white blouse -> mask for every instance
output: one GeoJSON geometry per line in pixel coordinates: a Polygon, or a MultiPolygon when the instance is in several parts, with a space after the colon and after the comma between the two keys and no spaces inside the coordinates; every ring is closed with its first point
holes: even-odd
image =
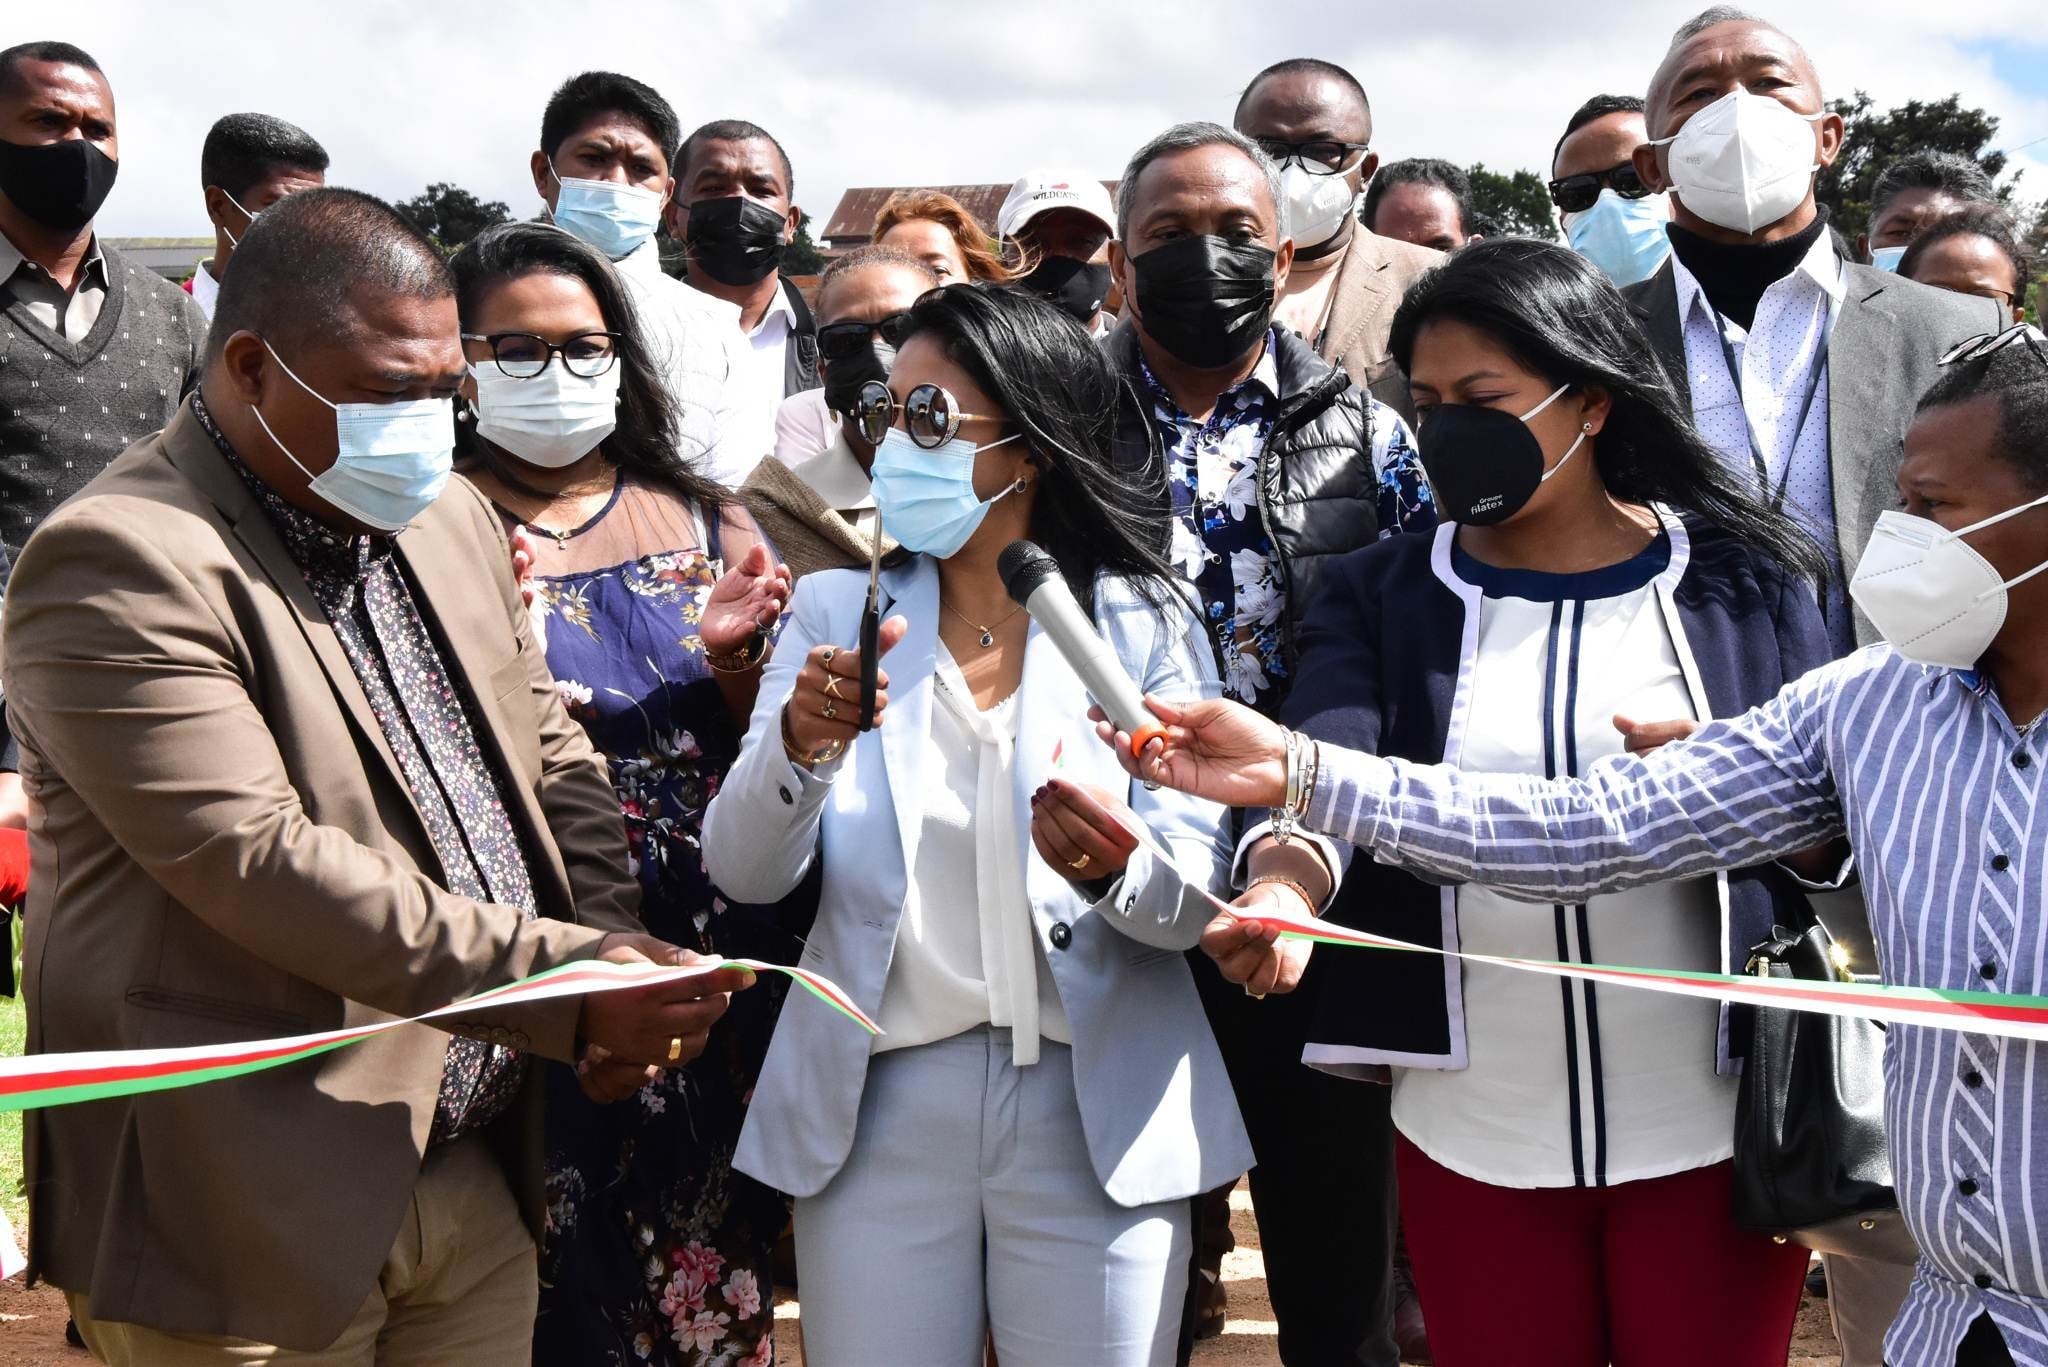
{"type": "Polygon", "coordinates": [[[897,939],[880,1006],[876,1053],[934,1042],[986,1024],[1013,1030],[1013,1058],[1019,1066],[1037,1062],[1040,1037],[1071,1044],[1068,1022],[1032,924],[1024,863],[1031,851],[1018,848],[1016,801],[1012,774],[1018,703],[1015,693],[982,712],[951,654],[941,642],[935,672],[926,771],[943,779],[923,794],[922,828],[897,939]]]}
{"type": "MultiPolygon", "coordinates": [[[[1515,1188],[1602,1186],[1699,1168],[1731,1157],[1736,1078],[1716,1075],[1717,1003],[1564,980],[1467,962],[1462,969],[1469,1067],[1457,1071],[1396,1068],[1392,1116],[1401,1133],[1439,1164],[1479,1181],[1515,1188]]],[[[1492,571],[1458,552],[1453,571],[1484,590],[1460,769],[1553,776],[1583,774],[1594,761],[1624,749],[1612,719],[1619,712],[1639,721],[1696,717],[1655,584],[1660,542],[1635,562],[1579,576],[1492,571]]],[[[1465,884],[1456,895],[1460,948],[1475,953],[1625,965],[1718,969],[1720,928],[1715,880],[1698,877],[1593,899],[1585,906],[1544,906],[1465,884]]]]}

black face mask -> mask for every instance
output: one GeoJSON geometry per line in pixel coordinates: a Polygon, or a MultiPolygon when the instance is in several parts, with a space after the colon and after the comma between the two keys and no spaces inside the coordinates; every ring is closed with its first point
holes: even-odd
{"type": "Polygon", "coordinates": [[[1110,267],[1105,263],[1089,263],[1062,256],[1047,256],[1027,275],[1013,281],[1016,288],[1049,300],[1085,326],[1092,321],[1101,308],[1111,282],[1110,267]]]}
{"type": "Polygon", "coordinates": [[[86,139],[70,139],[31,147],[0,140],[0,192],[29,218],[55,231],[74,232],[91,222],[114,186],[119,164],[86,139]]]}
{"type": "Polygon", "coordinates": [[[1477,405],[1445,404],[1432,409],[1417,431],[1418,455],[1425,470],[1440,518],[1461,524],[1487,526],[1503,522],[1521,510],[1545,480],[1565,467],[1585,435],[1546,473],[1543,446],[1526,424],[1565,391],[1561,389],[1523,416],[1477,405]]]}
{"type": "Polygon", "coordinates": [[[896,349],[874,335],[865,347],[850,356],[826,360],[824,364],[823,387],[826,402],[831,411],[844,417],[849,415],[863,386],[870,381],[886,382],[896,356],[896,349]]]}
{"type": "Polygon", "coordinates": [[[1253,243],[1237,243],[1215,236],[1191,236],[1164,244],[1131,259],[1139,319],[1146,334],[1182,363],[1200,369],[1215,369],[1237,362],[1260,343],[1270,325],[1275,293],[1275,252],[1253,243]]]}
{"type": "Polygon", "coordinates": [[[785,217],[766,205],[741,195],[696,201],[689,208],[687,239],[691,267],[701,267],[712,279],[727,285],[742,286],[759,282],[777,269],[785,248],[783,237],[785,217]]]}

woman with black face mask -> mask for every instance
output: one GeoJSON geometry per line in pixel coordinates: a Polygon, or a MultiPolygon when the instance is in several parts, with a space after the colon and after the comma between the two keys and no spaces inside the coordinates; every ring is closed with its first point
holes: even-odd
{"type": "Polygon", "coordinates": [[[866,383],[887,380],[916,300],[939,282],[925,262],[896,249],[870,243],[832,260],[815,291],[821,387],[785,397],[775,416],[775,453],[758,464],[741,487],[741,496],[796,578],[820,569],[868,564],[877,522],[869,476],[875,451],[850,416],[866,383]]]}
{"type": "MultiPolygon", "coordinates": [[[[1282,723],[1347,747],[1476,771],[1578,776],[1603,755],[1653,748],[1711,718],[1737,716],[1830,655],[1814,592],[1825,565],[1817,545],[1701,440],[1619,292],[1581,256],[1549,244],[1509,238],[1473,244],[1418,281],[1394,320],[1391,351],[1411,380],[1421,458],[1445,520],[1433,537],[1393,537],[1335,567],[1303,630],[1298,678],[1282,723]]],[[[1419,954],[1329,953],[1305,1061],[1331,1072],[1391,1077],[1401,1209],[1435,1360],[1446,1367],[1639,1363],[1764,1367],[1784,1363],[1808,1252],[1735,1227],[1729,1215],[1736,1087],[1748,1023],[1713,1003],[1570,983],[1419,954]]],[[[1806,925],[1803,892],[1778,865],[1662,884],[1569,906],[1532,906],[1476,885],[1442,887],[1357,855],[1326,914],[1397,938],[1473,953],[1738,972],[1774,924],[1806,925]]],[[[1204,940],[1226,976],[1255,992],[1289,990],[1309,953],[1220,922],[1204,940]]],[[[1329,890],[1328,859],[1266,834],[1250,855],[1255,894],[1299,914],[1329,890]]]]}

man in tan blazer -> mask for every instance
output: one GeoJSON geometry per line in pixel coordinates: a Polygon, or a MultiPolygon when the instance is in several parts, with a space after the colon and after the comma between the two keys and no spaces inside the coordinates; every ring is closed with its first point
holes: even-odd
{"type": "MultiPolygon", "coordinates": [[[[244,238],[221,296],[201,387],[161,433],[132,447],[46,522],[20,556],[6,604],[5,692],[36,814],[25,964],[31,1052],[188,1046],[296,1034],[422,1012],[567,960],[684,958],[638,930],[619,810],[601,763],[563,707],[526,623],[497,521],[467,484],[445,482],[453,422],[445,401],[464,374],[451,280],[430,243],[375,199],[316,189],[274,205],[244,238]]],[[[109,1363],[523,1363],[530,1354],[540,1210],[538,1056],[590,1063],[587,1086],[615,1093],[649,1066],[686,1060],[745,973],[685,986],[607,994],[411,1027],[244,1079],[30,1113],[26,1133],[32,1270],[66,1290],[87,1345],[109,1363]]]]}
{"type": "Polygon", "coordinates": [[[1346,69],[1318,59],[1300,58],[1276,63],[1253,78],[1242,94],[1233,121],[1237,131],[1261,145],[1282,167],[1289,234],[1296,242],[1293,263],[1276,304],[1275,321],[1294,330],[1324,358],[1413,425],[1414,415],[1406,380],[1388,353],[1392,317],[1409,285],[1442,258],[1442,253],[1374,234],[1358,223],[1355,200],[1380,163],[1370,146],[1373,122],[1365,90],[1346,69]]]}

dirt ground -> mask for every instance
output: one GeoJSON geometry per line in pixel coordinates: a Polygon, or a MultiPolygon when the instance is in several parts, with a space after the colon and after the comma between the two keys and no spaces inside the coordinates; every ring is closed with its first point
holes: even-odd
{"type": "MultiPolygon", "coordinates": [[[[1200,1367],[1268,1367],[1279,1362],[1275,1347],[1277,1328],[1273,1321],[1247,1193],[1242,1187],[1232,1196],[1233,1222],[1239,1248],[1227,1261],[1223,1272],[1230,1297],[1230,1322],[1224,1334],[1198,1346],[1193,1361],[1200,1367]]],[[[0,1367],[88,1367],[87,1355],[65,1346],[63,1332],[67,1316],[62,1294],[46,1286],[28,1291],[17,1279],[0,1284],[0,1367]]],[[[1824,1303],[1809,1300],[1802,1307],[1788,1367],[1839,1367],[1824,1303]]],[[[796,1335],[798,1303],[784,1296],[777,1304],[778,1360],[788,1367],[799,1367],[803,1361],[796,1335]]]]}

